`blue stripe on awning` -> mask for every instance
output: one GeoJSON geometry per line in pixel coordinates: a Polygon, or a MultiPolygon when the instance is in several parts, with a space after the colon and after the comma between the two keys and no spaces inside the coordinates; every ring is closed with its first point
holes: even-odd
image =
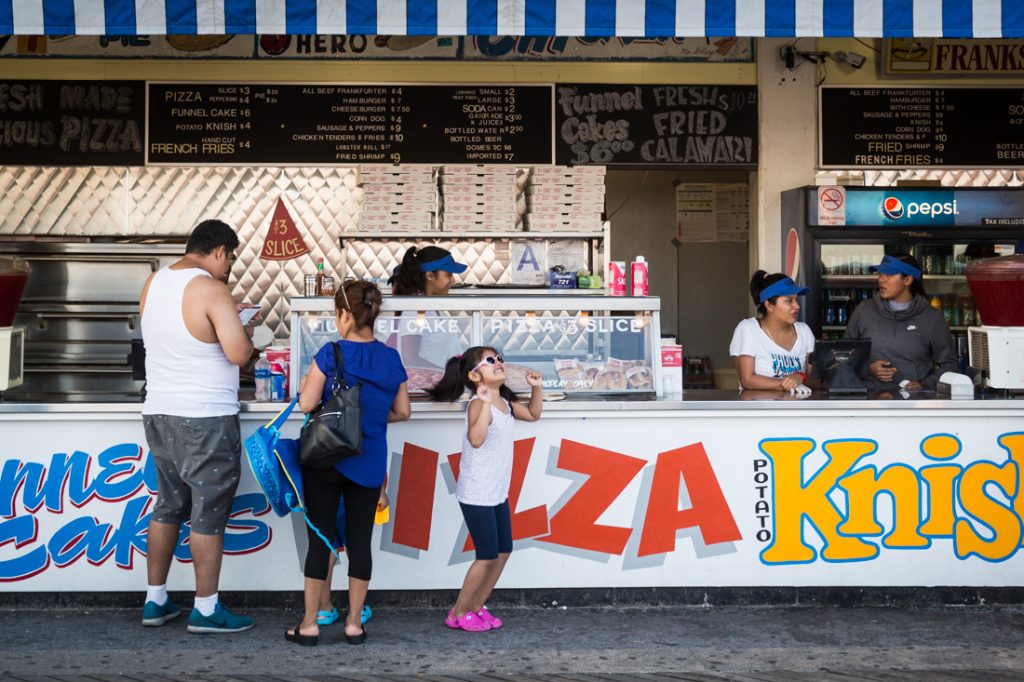
{"type": "Polygon", "coordinates": [[[854,22],[854,0],[824,0],[823,15],[823,32],[825,36],[845,37],[850,35],[850,29],[854,22]]]}
{"type": "Polygon", "coordinates": [[[883,9],[883,31],[886,36],[897,37],[913,37],[913,5],[905,0],[884,0],[883,9]]]}
{"type": "Polygon", "coordinates": [[[616,16],[614,0],[586,0],[585,29],[587,36],[616,36],[616,16]]]}
{"type": "Polygon", "coordinates": [[[291,34],[310,34],[317,33],[317,7],[316,0],[289,0],[286,7],[286,33],[291,34]]]}
{"type": "MultiPolygon", "coordinates": [[[[1024,4],[1019,0],[1003,0],[1001,8],[1002,14],[1002,38],[1019,38],[1024,37],[1024,4]]],[[[1021,494],[1019,490],[1017,494],[1021,494]]]]}
{"type": "MultiPolygon", "coordinates": [[[[737,0],[697,0],[704,3],[703,25],[694,25],[693,3],[674,0],[607,0],[585,0],[579,4],[585,15],[561,23],[569,30],[578,30],[581,19],[586,37],[612,37],[642,25],[645,37],[670,37],[679,35],[734,36],[737,30],[737,0]],[[645,16],[623,16],[634,11],[645,16]]],[[[262,32],[256,22],[256,0],[202,0],[203,11],[197,13],[197,0],[164,0],[167,34],[254,34],[262,32]],[[220,12],[209,12],[208,1],[222,4],[223,24],[219,19],[220,12]]],[[[496,35],[499,17],[532,36],[555,36],[559,26],[556,15],[557,0],[455,0],[466,4],[466,35],[496,35]]],[[[975,24],[1004,38],[1024,38],[1024,0],[996,0],[976,3],[972,0],[941,0],[943,36],[953,38],[973,37],[975,24]]],[[[741,17],[746,36],[796,36],[797,3],[807,4],[807,0],[764,0],[764,17],[741,17]]],[[[879,26],[854,26],[854,4],[860,0],[812,0],[806,12],[820,6],[822,13],[822,35],[832,37],[876,37],[879,26]]],[[[872,6],[882,6],[882,34],[887,37],[913,37],[915,12],[935,12],[933,0],[862,0],[872,6]]],[[[269,0],[275,23],[283,16],[288,34],[329,33],[330,29],[318,30],[317,0],[269,0]]],[[[54,33],[96,32],[96,17],[75,17],[75,0],[41,0],[43,30],[54,33]]],[[[429,35],[436,31],[439,15],[438,0],[396,0],[405,3],[406,24],[395,33],[411,35],[429,35]]],[[[347,30],[350,34],[378,34],[378,0],[332,0],[344,4],[347,30]]],[[[26,0],[0,0],[0,35],[33,35],[40,32],[38,11],[17,13],[22,25],[16,23],[15,7],[26,0]]],[[[107,31],[128,35],[138,23],[134,0],[103,0],[107,31]]],[[[805,25],[798,30],[802,36],[809,30],[805,25]]]]}
{"type": "Polygon", "coordinates": [[[134,2],[130,3],[122,2],[119,0],[104,0],[105,22],[107,27],[118,27],[114,30],[108,30],[109,33],[123,34],[125,30],[130,28],[129,33],[134,33],[137,22],[136,10],[134,2]]]}
{"type": "Polygon", "coordinates": [[[438,18],[437,0],[407,0],[406,4],[407,22],[410,34],[423,35],[436,35],[438,18]]]}
{"type": "MultiPolygon", "coordinates": [[[[165,8],[166,20],[166,30],[168,35],[179,34],[185,35],[197,33],[197,12],[194,0],[166,0],[165,8]]],[[[253,22],[253,33],[255,33],[255,22],[253,22]]]]}
{"type": "Polygon", "coordinates": [[[338,0],[346,3],[346,26],[349,34],[366,34],[373,35],[377,34],[377,18],[376,3],[363,0],[338,0]]]}
{"type": "Polygon", "coordinates": [[[710,0],[705,0],[705,35],[710,37],[717,36],[731,36],[735,34],[736,28],[736,9],[734,1],[710,0]]]}
{"type": "Polygon", "coordinates": [[[555,3],[550,0],[525,0],[525,34],[541,36],[552,35],[551,27],[555,26],[556,16],[555,3]]]}
{"type": "Polygon", "coordinates": [[[772,37],[790,37],[795,35],[795,6],[792,0],[765,0],[765,35],[772,37]]]}
{"type": "MultiPolygon", "coordinates": [[[[497,32],[498,0],[467,0],[467,35],[495,35],[497,32]]],[[[499,0],[504,4],[505,0],[499,0]]]]}
{"type": "Polygon", "coordinates": [[[676,19],[675,15],[676,9],[675,0],[646,0],[645,17],[645,36],[650,37],[674,37],[676,19]]]}
{"type": "Polygon", "coordinates": [[[47,34],[58,34],[64,32],[61,28],[71,27],[76,25],[75,19],[74,4],[73,0],[44,0],[43,5],[43,10],[44,26],[47,34]]]}
{"type": "Polygon", "coordinates": [[[230,33],[239,33],[243,27],[256,25],[256,9],[255,0],[229,0],[225,5],[225,12],[224,16],[225,24],[225,32],[230,33]]]}
{"type": "Polygon", "coordinates": [[[942,27],[943,35],[949,37],[970,37],[973,33],[973,26],[972,21],[973,15],[972,0],[942,0],[942,27]]]}

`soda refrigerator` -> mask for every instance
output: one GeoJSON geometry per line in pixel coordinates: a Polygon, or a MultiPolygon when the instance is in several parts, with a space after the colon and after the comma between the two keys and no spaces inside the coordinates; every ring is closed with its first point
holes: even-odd
{"type": "Polygon", "coordinates": [[[800,313],[819,339],[842,338],[852,309],[875,293],[878,278],[867,269],[885,256],[908,252],[921,263],[925,289],[932,305],[942,310],[957,343],[962,370],[967,362],[967,328],[982,323],[967,285],[966,268],[970,260],[1012,254],[1024,249],[1024,190],[1011,188],[892,188],[825,186],[796,188],[782,193],[782,217],[783,271],[811,290],[800,313]]]}

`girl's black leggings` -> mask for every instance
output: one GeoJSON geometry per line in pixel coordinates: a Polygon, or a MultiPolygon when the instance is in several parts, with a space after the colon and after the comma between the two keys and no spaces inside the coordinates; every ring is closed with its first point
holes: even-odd
{"type": "MultiPolygon", "coordinates": [[[[372,569],[371,542],[375,513],[380,494],[380,486],[364,487],[352,481],[333,468],[326,470],[316,470],[303,467],[303,491],[309,519],[329,541],[334,536],[339,503],[343,496],[345,508],[345,547],[348,560],[348,577],[370,581],[372,569]]],[[[309,578],[325,580],[328,572],[330,552],[326,543],[307,525],[308,548],[303,575],[309,578]]]]}

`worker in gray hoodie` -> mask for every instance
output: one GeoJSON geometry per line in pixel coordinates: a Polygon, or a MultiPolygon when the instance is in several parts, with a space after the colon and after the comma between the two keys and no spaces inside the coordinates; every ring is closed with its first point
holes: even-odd
{"type": "Polygon", "coordinates": [[[922,271],[916,259],[907,254],[885,255],[881,263],[869,269],[878,273],[879,291],[870,299],[862,302],[850,317],[845,335],[848,339],[871,339],[870,363],[866,375],[862,377],[868,390],[897,390],[902,388],[908,391],[934,390],[940,375],[947,371],[958,371],[959,367],[953,339],[942,313],[930,305],[921,282],[922,271]]]}

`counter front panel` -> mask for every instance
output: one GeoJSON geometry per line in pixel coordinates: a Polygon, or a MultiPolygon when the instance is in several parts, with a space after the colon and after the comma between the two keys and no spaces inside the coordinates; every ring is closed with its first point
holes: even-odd
{"type": "MultiPolygon", "coordinates": [[[[1021,586],[1024,575],[1021,480],[1024,462],[1024,405],[1019,401],[802,402],[561,402],[548,405],[540,422],[516,424],[512,506],[515,550],[499,588],[710,586],[1021,586]]],[[[0,580],[8,591],[125,591],[145,589],[145,534],[157,487],[137,405],[0,406],[0,457],[0,580]]],[[[391,522],[374,529],[374,589],[456,589],[473,555],[454,494],[454,471],[464,426],[463,405],[415,405],[412,421],[389,426],[391,522]]],[[[245,464],[226,537],[222,587],[226,590],[301,590],[306,534],[300,516],[275,517],[245,464]]],[[[185,527],[168,582],[172,590],[194,589],[185,527]]],[[[274,416],[281,404],[250,404],[242,415],[243,437],[274,416]]],[[[296,416],[285,426],[285,436],[296,435],[302,418],[296,416]]]]}

